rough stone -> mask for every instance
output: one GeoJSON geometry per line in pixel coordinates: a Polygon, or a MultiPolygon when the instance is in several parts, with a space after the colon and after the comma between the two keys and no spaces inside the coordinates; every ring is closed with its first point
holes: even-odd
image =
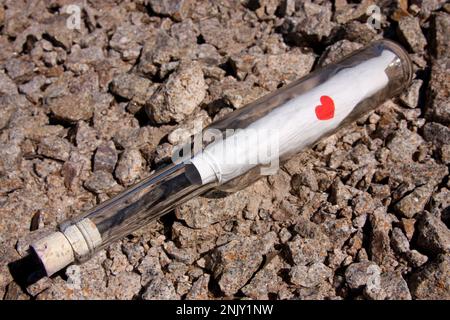
{"type": "Polygon", "coordinates": [[[399,254],[403,256],[407,259],[409,263],[415,267],[418,267],[424,264],[428,261],[428,257],[422,254],[416,250],[411,250],[410,245],[408,239],[399,228],[394,228],[392,232],[391,243],[393,247],[399,254]]]}
{"type": "Polygon", "coordinates": [[[217,248],[212,254],[212,268],[214,277],[217,281],[222,292],[226,295],[231,295],[237,292],[240,288],[244,286],[260,266],[263,260],[263,256],[266,252],[264,247],[267,245],[258,240],[254,237],[246,237],[238,240],[233,240],[217,248]]]}
{"type": "Polygon", "coordinates": [[[98,138],[98,132],[93,128],[85,121],[79,121],[76,126],[75,140],[77,148],[83,153],[89,154],[96,149],[100,142],[98,138]]]}
{"type": "Polygon", "coordinates": [[[406,92],[402,93],[399,97],[403,104],[410,108],[415,108],[417,107],[419,103],[420,93],[421,87],[422,89],[423,80],[419,79],[415,79],[407,90],[406,92]]]}
{"type": "Polygon", "coordinates": [[[33,62],[24,59],[18,58],[14,58],[5,63],[5,68],[7,72],[9,77],[15,81],[21,83],[25,82],[31,79],[32,75],[33,75],[35,66],[33,62]]]}
{"type": "Polygon", "coordinates": [[[88,190],[98,194],[107,192],[115,187],[117,184],[110,172],[102,171],[95,171],[89,179],[85,181],[84,185],[88,190]]]}
{"type": "Polygon", "coordinates": [[[93,103],[91,98],[89,94],[81,94],[79,95],[66,95],[59,97],[51,99],[48,104],[50,109],[56,118],[63,120],[63,121],[74,122],[81,120],[88,120],[92,117],[93,113],[93,103]]]}
{"type": "Polygon", "coordinates": [[[19,168],[21,162],[21,158],[22,154],[20,147],[16,145],[10,145],[0,144],[0,176],[6,175],[6,174],[19,168]]]}
{"type": "Polygon", "coordinates": [[[399,33],[411,50],[417,53],[423,53],[427,43],[426,39],[421,30],[418,18],[413,17],[409,16],[405,16],[399,21],[398,28],[399,33]]]}
{"type": "Polygon", "coordinates": [[[385,300],[411,300],[412,298],[407,283],[399,273],[395,272],[386,272],[381,275],[381,281],[380,285],[383,291],[385,300]]]}
{"type": "Polygon", "coordinates": [[[414,189],[414,191],[402,198],[399,202],[395,204],[395,209],[405,217],[408,218],[412,218],[418,213],[422,211],[427,203],[432,194],[433,190],[429,185],[425,185],[414,189]]]}
{"type": "Polygon", "coordinates": [[[48,23],[45,28],[45,33],[49,36],[50,40],[54,46],[61,47],[67,51],[69,51],[71,47],[73,38],[72,35],[72,30],[66,27],[66,17],[62,15],[60,16],[56,16],[51,19],[48,23]]]}
{"type": "Polygon", "coordinates": [[[383,207],[378,207],[369,217],[369,219],[372,230],[371,232],[370,245],[370,250],[371,260],[377,264],[381,266],[388,264],[390,259],[392,255],[390,244],[389,234],[392,228],[392,223],[391,219],[387,214],[383,207]]]}
{"type": "Polygon", "coordinates": [[[203,109],[199,112],[193,114],[193,122],[192,120],[177,126],[177,128],[168,134],[167,139],[171,144],[175,146],[179,146],[185,143],[190,141],[191,136],[200,133],[203,128],[210,124],[211,120],[208,115],[203,109]]]}
{"type": "Polygon", "coordinates": [[[367,285],[373,279],[371,278],[380,277],[381,271],[380,267],[377,264],[370,261],[362,262],[354,263],[347,267],[345,274],[345,278],[347,283],[351,289],[360,289],[367,285]]]}
{"type": "Polygon", "coordinates": [[[313,54],[304,54],[298,49],[294,49],[288,52],[276,55],[270,55],[266,56],[255,64],[254,73],[258,78],[258,84],[265,89],[269,90],[273,90],[277,88],[281,85],[287,84],[307,74],[312,68],[315,58],[313,54]]]}
{"type": "Polygon", "coordinates": [[[150,80],[133,74],[128,73],[124,73],[114,78],[110,85],[111,90],[113,93],[118,95],[129,100],[132,100],[140,104],[144,104],[154,91],[150,89],[152,83],[150,80]]]}
{"type": "Polygon", "coordinates": [[[20,257],[16,250],[14,250],[13,246],[8,245],[5,241],[1,241],[0,244],[0,296],[4,296],[7,290],[8,284],[13,283],[13,277],[9,271],[8,264],[13,261],[19,259],[20,257]]]}
{"type": "Polygon", "coordinates": [[[44,85],[48,84],[48,82],[47,78],[41,75],[33,77],[30,81],[29,81],[19,86],[19,90],[20,92],[25,94],[28,100],[29,100],[34,103],[39,103],[43,97],[44,96],[42,91],[41,88],[46,86],[44,85]]]}
{"type": "Polygon", "coordinates": [[[195,251],[191,249],[187,248],[185,249],[181,249],[176,247],[173,242],[166,242],[163,247],[168,256],[172,258],[176,261],[182,262],[188,264],[192,264],[198,258],[195,251]]]}
{"type": "Polygon", "coordinates": [[[110,290],[110,294],[116,299],[121,300],[129,300],[137,297],[141,288],[140,280],[140,276],[133,272],[129,272],[123,271],[118,274],[113,276],[109,279],[108,284],[107,290],[110,290]]]}
{"type": "Polygon", "coordinates": [[[336,42],[327,48],[318,61],[318,65],[322,67],[332,63],[336,62],[352,52],[358,50],[363,46],[361,44],[344,39],[336,42]]]}
{"type": "Polygon", "coordinates": [[[444,223],[439,218],[428,212],[424,212],[420,217],[418,221],[417,228],[418,235],[417,244],[427,252],[431,254],[446,253],[450,252],[450,231],[444,223]]]}
{"type": "Polygon", "coordinates": [[[392,232],[392,237],[393,245],[395,249],[402,253],[405,253],[409,251],[409,242],[406,237],[399,228],[394,228],[392,232]]]}
{"type": "Polygon", "coordinates": [[[142,260],[139,265],[137,269],[141,275],[141,283],[144,287],[151,281],[155,278],[163,275],[159,258],[158,253],[152,248],[142,260]]]}
{"type": "Polygon", "coordinates": [[[94,171],[100,171],[113,172],[115,168],[118,158],[117,152],[115,146],[113,142],[109,142],[100,145],[97,149],[94,156],[93,167],[94,171]]]}
{"type": "Polygon", "coordinates": [[[326,250],[320,240],[312,239],[304,239],[296,235],[292,241],[288,242],[288,247],[291,258],[295,265],[304,265],[302,266],[312,263],[324,262],[326,255],[326,250]]]}
{"type": "Polygon", "coordinates": [[[414,273],[409,281],[409,285],[413,299],[426,300],[439,300],[443,299],[446,300],[450,299],[450,280],[448,276],[450,269],[450,256],[440,254],[434,261],[430,262],[422,269],[414,273]]]}
{"type": "Polygon", "coordinates": [[[297,265],[292,268],[290,272],[290,280],[293,284],[309,288],[314,287],[321,283],[321,282],[331,278],[332,273],[331,269],[322,263],[318,262],[313,264],[309,266],[301,266],[297,265]]]}
{"type": "Polygon", "coordinates": [[[142,300],[175,300],[179,298],[179,297],[176,293],[173,283],[167,279],[163,276],[158,276],[152,280],[142,295],[142,300]]]}
{"type": "Polygon", "coordinates": [[[241,212],[246,206],[248,199],[244,190],[225,197],[217,199],[202,197],[198,197],[183,204],[176,210],[177,217],[185,221],[187,225],[193,228],[203,228],[217,222],[227,220],[233,217],[237,212],[241,212]]]}
{"type": "Polygon", "coordinates": [[[129,185],[135,182],[139,177],[142,171],[145,161],[141,154],[139,150],[133,149],[127,149],[121,154],[115,170],[115,175],[120,182],[124,185],[129,185]]]}
{"type": "Polygon", "coordinates": [[[321,5],[310,2],[305,2],[301,4],[303,10],[299,11],[304,14],[298,20],[294,32],[299,33],[294,35],[294,39],[297,43],[304,39],[308,42],[313,43],[321,42],[329,36],[333,27],[333,23],[331,20],[332,14],[331,3],[326,3],[321,5]]]}
{"type": "Polygon", "coordinates": [[[395,132],[393,136],[388,143],[387,147],[391,150],[390,157],[397,161],[407,161],[412,160],[412,156],[417,149],[423,142],[423,138],[419,135],[407,129],[403,129],[395,132]]]}
{"type": "MultiPolygon", "coordinates": [[[[383,38],[382,34],[381,34],[371,26],[364,21],[353,20],[345,24],[343,32],[345,38],[350,41],[360,43],[366,45],[373,41],[378,40],[383,38]]],[[[364,1],[366,5],[370,1],[364,1]]]]}
{"type": "Polygon", "coordinates": [[[277,273],[282,266],[281,260],[279,256],[272,256],[267,259],[268,260],[262,269],[257,272],[246,286],[242,288],[242,292],[248,297],[252,299],[262,299],[267,300],[270,298],[270,294],[274,294],[278,292],[280,285],[280,278],[277,273]]]}
{"type": "Polygon", "coordinates": [[[440,60],[433,61],[431,72],[431,76],[428,89],[428,101],[426,111],[426,116],[433,121],[445,124],[450,124],[450,106],[449,102],[450,90],[450,59],[442,59],[440,60]]]}
{"type": "Polygon", "coordinates": [[[450,130],[448,126],[445,126],[439,123],[431,122],[427,123],[426,123],[423,129],[423,135],[425,140],[428,141],[433,142],[435,145],[440,146],[445,145],[443,144],[448,144],[450,140],[450,130]]]}
{"type": "Polygon", "coordinates": [[[433,39],[432,43],[434,52],[434,54],[438,59],[445,58],[450,56],[450,44],[448,32],[446,32],[450,27],[450,15],[444,13],[438,12],[434,14],[434,18],[432,22],[432,27],[433,39]]]}
{"type": "Polygon", "coordinates": [[[0,96],[7,95],[11,95],[19,93],[16,85],[13,80],[8,77],[4,72],[0,72],[0,96]]]}
{"type": "Polygon", "coordinates": [[[210,279],[210,275],[208,274],[204,274],[194,282],[190,290],[187,294],[186,296],[186,300],[207,300],[209,297],[209,292],[208,287],[210,279]]]}
{"type": "Polygon", "coordinates": [[[161,1],[157,0],[150,0],[149,3],[153,11],[160,15],[169,16],[173,18],[178,21],[179,21],[186,17],[188,8],[189,9],[191,1],[183,0],[165,0],[161,1]]]}
{"type": "Polygon", "coordinates": [[[216,225],[212,225],[198,229],[194,229],[187,227],[180,223],[175,222],[172,227],[172,231],[174,236],[174,240],[182,247],[192,247],[196,248],[197,252],[204,253],[210,250],[215,247],[215,243],[217,238],[217,232],[216,225]]]}
{"type": "Polygon", "coordinates": [[[69,159],[70,153],[72,147],[70,143],[66,140],[62,138],[56,137],[49,137],[43,139],[39,145],[38,150],[39,154],[43,155],[43,156],[58,160],[65,161],[69,159]]]}
{"type": "Polygon", "coordinates": [[[7,286],[7,290],[3,297],[3,300],[30,300],[30,299],[29,295],[25,294],[20,287],[16,282],[12,282],[7,286]]]}
{"type": "Polygon", "coordinates": [[[251,87],[247,85],[241,85],[236,88],[232,88],[230,89],[224,90],[223,94],[224,100],[232,106],[237,109],[242,107],[252,102],[265,95],[268,91],[263,88],[255,86],[251,87]]]}
{"type": "Polygon", "coordinates": [[[206,86],[200,65],[196,63],[186,65],[182,65],[177,71],[170,75],[167,81],[160,87],[156,91],[148,101],[146,109],[148,115],[158,123],[168,123],[172,121],[180,122],[193,112],[205,98],[206,90],[206,86]]]}

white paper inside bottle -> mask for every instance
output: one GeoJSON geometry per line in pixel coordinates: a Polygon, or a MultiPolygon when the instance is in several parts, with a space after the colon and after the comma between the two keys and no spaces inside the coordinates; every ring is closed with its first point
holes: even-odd
{"type": "Polygon", "coordinates": [[[385,87],[389,80],[385,72],[386,68],[396,58],[395,54],[388,50],[384,50],[380,56],[370,59],[355,66],[341,70],[325,82],[298,96],[270,112],[247,127],[222,140],[211,143],[203,151],[192,158],[191,162],[198,171],[203,185],[212,182],[225,183],[259,165],[265,165],[287,153],[296,152],[313,143],[326,133],[337,128],[359,103],[385,87]],[[333,118],[326,120],[318,120],[314,109],[320,104],[320,98],[325,95],[333,98],[335,109],[333,118]],[[279,154],[268,154],[261,158],[274,144],[278,144],[279,154]],[[250,137],[257,137],[259,143],[248,143],[250,137]],[[268,136],[268,132],[275,133],[268,136]]]}

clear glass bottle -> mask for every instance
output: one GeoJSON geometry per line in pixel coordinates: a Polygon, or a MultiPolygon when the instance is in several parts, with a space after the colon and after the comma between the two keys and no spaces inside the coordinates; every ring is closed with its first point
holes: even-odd
{"type": "Polygon", "coordinates": [[[214,188],[229,192],[243,188],[262,176],[262,168],[274,160],[280,163],[362,116],[409,86],[413,74],[411,62],[403,48],[390,41],[383,40],[375,42],[335,63],[328,65],[233,112],[205,129],[221,133],[224,139],[211,142],[198,154],[188,161],[170,165],[111,199],[83,214],[60,224],[58,231],[33,243],[31,247],[44,266],[48,276],[73,262],[82,262],[90,258],[95,252],[165,214],[183,202],[214,188]],[[251,157],[276,140],[278,147],[277,152],[260,159],[251,157]],[[245,143],[249,132],[256,132],[256,136],[264,141],[259,144],[245,143]],[[230,154],[244,161],[235,164],[229,158],[230,154]],[[224,134],[231,129],[235,131],[230,135],[224,134]],[[259,132],[264,132],[270,136],[261,136],[259,132]],[[220,148],[221,144],[230,148],[220,148]]]}

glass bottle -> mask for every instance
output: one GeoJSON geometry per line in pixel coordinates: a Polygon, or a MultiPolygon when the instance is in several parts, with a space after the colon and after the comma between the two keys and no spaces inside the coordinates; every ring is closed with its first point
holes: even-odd
{"type": "Polygon", "coordinates": [[[87,212],[60,224],[57,231],[35,242],[31,246],[33,252],[41,262],[47,275],[51,275],[71,263],[85,261],[99,250],[163,215],[189,199],[213,189],[230,192],[243,188],[269,172],[275,162],[275,168],[284,161],[370,111],[401,92],[410,85],[413,73],[411,61],[403,48],[391,41],[381,40],[372,43],[337,62],[319,69],[229,114],[219,121],[206,128],[204,132],[215,138],[198,153],[186,160],[168,166],[109,200],[102,203],[87,212]]]}

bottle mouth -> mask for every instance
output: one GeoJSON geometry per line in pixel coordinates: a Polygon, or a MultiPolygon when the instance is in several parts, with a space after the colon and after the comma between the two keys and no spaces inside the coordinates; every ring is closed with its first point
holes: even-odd
{"type": "Polygon", "coordinates": [[[379,41],[382,43],[385,47],[391,51],[399,57],[402,63],[401,63],[403,75],[403,77],[405,81],[405,86],[409,86],[411,84],[413,77],[414,72],[413,69],[412,61],[407,51],[399,44],[391,40],[384,39],[379,41]]]}

